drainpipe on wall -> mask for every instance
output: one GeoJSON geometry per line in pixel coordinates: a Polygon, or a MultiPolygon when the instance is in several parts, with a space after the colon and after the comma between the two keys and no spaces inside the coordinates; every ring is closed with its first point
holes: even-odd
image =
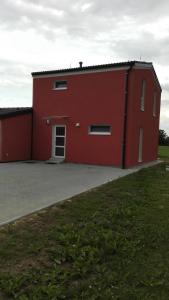
{"type": "Polygon", "coordinates": [[[125,100],[124,117],[123,133],[122,150],[122,169],[125,169],[126,165],[126,145],[127,129],[128,113],[128,106],[129,90],[129,79],[131,71],[135,63],[131,61],[130,66],[126,73],[126,79],[125,96],[125,100]]]}
{"type": "Polygon", "coordinates": [[[3,159],[2,146],[2,142],[3,144],[2,139],[2,122],[0,119],[0,163],[3,159]]]}
{"type": "Polygon", "coordinates": [[[32,108],[32,113],[31,128],[31,142],[30,157],[31,161],[33,158],[33,142],[34,134],[33,136],[34,131],[34,127],[33,120],[34,122],[33,118],[34,120],[33,115],[33,110],[32,108]]]}

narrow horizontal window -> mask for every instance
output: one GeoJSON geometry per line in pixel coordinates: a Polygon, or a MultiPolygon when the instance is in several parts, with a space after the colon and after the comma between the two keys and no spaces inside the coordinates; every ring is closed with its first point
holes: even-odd
{"type": "Polygon", "coordinates": [[[67,81],[63,80],[65,81],[55,81],[54,84],[54,89],[58,90],[62,90],[67,89],[67,81]]]}
{"type": "Polygon", "coordinates": [[[90,125],[89,128],[89,134],[98,135],[110,135],[111,133],[111,126],[107,125],[90,125]]]}
{"type": "Polygon", "coordinates": [[[140,110],[143,111],[144,111],[145,107],[145,96],[146,82],[145,80],[142,80],[141,94],[140,105],[140,110]]]}
{"type": "Polygon", "coordinates": [[[157,111],[156,113],[157,101],[157,97],[156,92],[154,92],[153,101],[153,115],[155,118],[157,111]]]}

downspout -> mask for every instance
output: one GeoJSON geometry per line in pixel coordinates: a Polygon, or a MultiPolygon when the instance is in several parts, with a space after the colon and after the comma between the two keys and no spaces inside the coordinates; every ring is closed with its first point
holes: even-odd
{"type": "Polygon", "coordinates": [[[31,119],[31,144],[30,155],[30,159],[33,160],[33,145],[34,133],[33,135],[34,131],[34,127],[33,120],[34,122],[33,118],[34,120],[33,115],[33,111],[34,111],[32,108],[31,119]]]}
{"type": "Polygon", "coordinates": [[[127,130],[128,114],[128,107],[129,91],[129,80],[131,71],[135,63],[136,62],[132,62],[131,61],[130,66],[126,73],[126,78],[125,95],[125,100],[124,115],[124,119],[123,132],[122,149],[122,169],[125,169],[126,165],[126,146],[127,130]]]}
{"type": "Polygon", "coordinates": [[[32,93],[33,97],[32,102],[32,110],[31,117],[32,115],[31,124],[31,144],[30,155],[30,159],[33,160],[33,155],[34,139],[34,79],[32,80],[33,82],[32,81],[33,86],[32,93]]]}
{"type": "Polygon", "coordinates": [[[3,159],[2,146],[2,142],[3,144],[2,139],[2,121],[0,118],[0,163],[3,159]]]}

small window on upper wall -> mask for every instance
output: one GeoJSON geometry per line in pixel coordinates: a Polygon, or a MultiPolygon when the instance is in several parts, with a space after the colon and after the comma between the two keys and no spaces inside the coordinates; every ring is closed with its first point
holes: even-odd
{"type": "Polygon", "coordinates": [[[55,81],[54,84],[54,89],[57,90],[63,90],[67,89],[67,81],[63,80],[61,81],[55,81]]]}
{"type": "Polygon", "coordinates": [[[89,128],[89,134],[94,135],[110,135],[111,133],[111,126],[107,125],[90,125],[89,128]]]}
{"type": "Polygon", "coordinates": [[[154,92],[153,99],[153,116],[155,117],[157,113],[157,96],[156,92],[154,92]]]}
{"type": "Polygon", "coordinates": [[[145,80],[142,80],[141,94],[140,105],[140,110],[143,111],[144,111],[145,107],[145,96],[146,82],[145,80]]]}

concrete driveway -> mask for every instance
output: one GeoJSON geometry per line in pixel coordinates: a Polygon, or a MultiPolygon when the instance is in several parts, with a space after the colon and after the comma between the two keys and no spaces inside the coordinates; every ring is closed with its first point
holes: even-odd
{"type": "Polygon", "coordinates": [[[21,162],[15,163],[0,163],[0,225],[7,223],[20,217],[28,214],[51,205],[57,202],[71,197],[75,195],[107,182],[137,171],[138,169],[123,170],[111,167],[71,164],[65,164],[53,165],[42,162],[31,163],[21,162]]]}

